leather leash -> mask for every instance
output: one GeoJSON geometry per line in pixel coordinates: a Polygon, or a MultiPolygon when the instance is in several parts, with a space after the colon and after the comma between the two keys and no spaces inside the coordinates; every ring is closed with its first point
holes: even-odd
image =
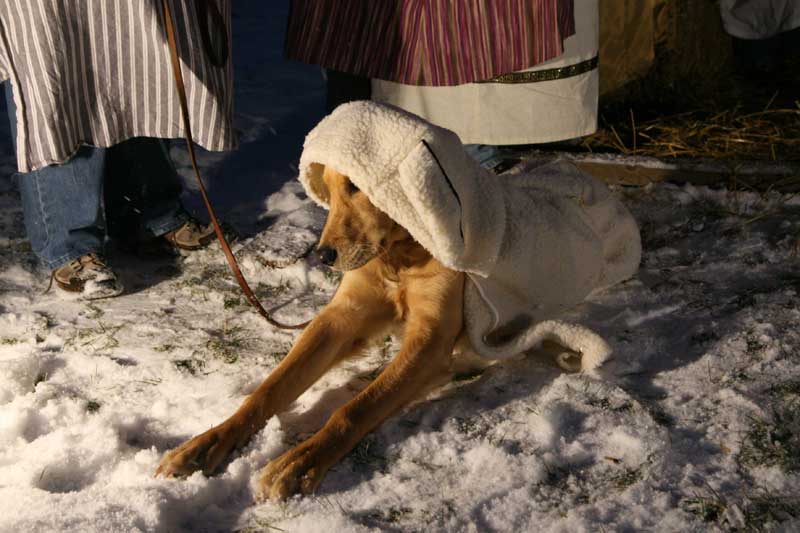
{"type": "Polygon", "coordinates": [[[188,108],[187,99],[178,52],[172,16],[167,0],[162,0],[166,31],[170,53],[173,73],[179,98],[186,142],[191,162],[200,191],[218,240],[227,259],[229,265],[242,291],[253,306],[266,321],[277,328],[286,329],[302,329],[310,322],[294,325],[288,325],[275,320],[263,307],[249,286],[240,269],[221,228],[211,204],[198,168],[193,143],[188,108]]]}

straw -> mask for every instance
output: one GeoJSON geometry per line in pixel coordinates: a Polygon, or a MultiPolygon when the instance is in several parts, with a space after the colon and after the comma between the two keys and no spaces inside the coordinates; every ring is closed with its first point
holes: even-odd
{"type": "Polygon", "coordinates": [[[781,108],[743,114],[736,108],[712,114],[698,110],[660,117],[637,124],[634,120],[634,110],[630,109],[630,124],[620,123],[610,126],[610,131],[603,129],[583,141],[584,147],[593,151],[615,151],[662,158],[689,157],[720,159],[734,159],[800,161],[800,106],[796,109],[781,108]],[[622,139],[632,139],[629,145],[622,139]]]}

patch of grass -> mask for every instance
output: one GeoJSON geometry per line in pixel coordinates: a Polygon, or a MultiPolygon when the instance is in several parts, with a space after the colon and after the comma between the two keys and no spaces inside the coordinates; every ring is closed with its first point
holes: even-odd
{"type": "Polygon", "coordinates": [[[796,497],[784,497],[776,495],[766,494],[750,499],[743,509],[745,524],[748,530],[757,531],[762,531],[770,526],[795,518],[800,518],[800,498],[796,497]]]}
{"type": "Polygon", "coordinates": [[[226,266],[215,264],[213,265],[207,264],[200,266],[200,271],[183,277],[177,280],[175,285],[178,289],[185,290],[193,298],[198,298],[208,302],[208,296],[210,292],[216,291],[220,293],[233,295],[237,293],[238,289],[236,286],[230,283],[230,277],[226,266]]]}
{"type": "Polygon", "coordinates": [[[90,346],[96,352],[108,351],[118,347],[120,343],[116,337],[119,332],[125,327],[126,324],[110,325],[98,320],[98,326],[94,328],[76,328],[72,336],[65,341],[65,347],[72,347],[77,348],[90,346]]]}
{"type": "Polygon", "coordinates": [[[422,459],[415,458],[410,461],[417,466],[428,472],[434,472],[440,468],[440,465],[422,459]]]}
{"type": "Polygon", "coordinates": [[[603,411],[616,412],[628,412],[633,408],[633,404],[629,400],[624,400],[617,404],[609,399],[606,395],[605,389],[601,387],[593,387],[590,382],[586,381],[582,391],[585,397],[585,404],[603,411]]]}
{"type": "Polygon", "coordinates": [[[586,404],[590,406],[595,407],[603,411],[608,411],[611,407],[611,403],[608,398],[592,395],[588,395],[585,401],[586,404]]]}
{"type": "MultiPolygon", "coordinates": [[[[723,376],[721,380],[723,382],[748,382],[753,380],[752,376],[750,376],[744,368],[734,367],[731,371],[723,376]]],[[[719,380],[711,380],[718,383],[719,380]]]]}
{"type": "Polygon", "coordinates": [[[635,484],[641,480],[643,476],[641,470],[637,468],[638,469],[626,469],[612,477],[610,481],[616,489],[621,491],[635,484]]]}
{"type": "Polygon", "coordinates": [[[405,517],[413,512],[412,508],[404,507],[396,507],[392,506],[384,510],[383,509],[369,512],[364,514],[359,517],[360,521],[366,525],[375,527],[379,527],[384,524],[396,524],[402,521],[405,517]]]}
{"type": "Polygon", "coordinates": [[[254,290],[255,295],[261,300],[270,300],[287,293],[291,290],[291,283],[287,280],[281,279],[276,286],[263,283],[258,283],[254,290]]]}
{"type": "Polygon", "coordinates": [[[721,518],[728,506],[717,494],[709,497],[705,496],[695,495],[694,497],[686,498],[680,502],[681,508],[686,512],[694,515],[704,522],[715,522],[721,518]]]}
{"type": "Polygon", "coordinates": [[[454,417],[453,420],[456,430],[460,433],[466,435],[475,435],[481,433],[482,428],[479,422],[476,418],[470,418],[454,417]]]}
{"type": "Polygon", "coordinates": [[[766,346],[761,340],[755,337],[755,334],[749,334],[746,339],[747,353],[750,355],[754,355],[764,349],[766,346]]]}
{"type": "Polygon", "coordinates": [[[356,470],[367,471],[375,471],[386,472],[390,463],[389,459],[381,450],[377,440],[374,436],[367,436],[359,442],[357,446],[351,451],[349,457],[353,464],[356,470]]]}
{"type": "Polygon", "coordinates": [[[88,400],[86,404],[86,411],[89,413],[94,413],[100,410],[101,406],[101,405],[98,401],[94,400],[88,400]]]}
{"type": "Polygon", "coordinates": [[[587,504],[595,500],[595,484],[588,482],[584,472],[577,466],[563,466],[544,463],[546,475],[544,479],[530,488],[530,495],[535,500],[545,500],[550,502],[550,506],[560,517],[566,517],[568,512],[576,506],[587,504]]]}
{"type": "Polygon", "coordinates": [[[95,320],[101,318],[105,313],[105,311],[93,303],[88,303],[86,306],[87,310],[85,316],[89,319],[95,320]]]}
{"type": "Polygon", "coordinates": [[[800,396],[800,380],[794,380],[772,385],[766,392],[771,395],[776,395],[781,397],[792,396],[800,396]]]}
{"type": "Polygon", "coordinates": [[[153,351],[161,353],[167,353],[171,352],[176,348],[173,344],[166,343],[159,346],[153,348],[153,351]]]}
{"type": "Polygon", "coordinates": [[[224,309],[232,309],[241,306],[241,299],[237,297],[225,297],[223,304],[224,309]]]}
{"type": "Polygon", "coordinates": [[[394,343],[391,335],[387,335],[383,340],[380,346],[380,353],[383,361],[388,361],[390,358],[393,352],[394,343]]]}
{"type": "Polygon", "coordinates": [[[231,364],[237,362],[241,351],[250,345],[250,338],[241,326],[234,326],[230,328],[226,326],[221,330],[211,332],[212,336],[206,343],[206,347],[212,356],[222,360],[226,363],[231,364]]]}
{"type": "Polygon", "coordinates": [[[181,371],[186,371],[192,375],[196,375],[200,371],[205,368],[205,361],[198,359],[181,359],[177,360],[174,360],[173,363],[176,368],[181,371]]]}
{"type": "Polygon", "coordinates": [[[343,276],[343,273],[337,270],[330,268],[326,268],[323,270],[323,274],[327,281],[333,285],[339,285],[343,276]]]}
{"type": "Polygon", "coordinates": [[[779,466],[784,472],[800,471],[800,401],[795,400],[774,406],[772,420],[768,420],[755,417],[751,419],[751,426],[743,440],[738,458],[739,462],[746,466],[779,466]]]}
{"type": "Polygon", "coordinates": [[[385,365],[379,365],[368,372],[358,375],[358,379],[367,383],[370,383],[376,380],[385,369],[385,365]]]}
{"type": "Polygon", "coordinates": [[[451,519],[459,514],[459,510],[456,506],[453,500],[448,499],[441,501],[438,505],[430,506],[434,509],[422,509],[420,519],[429,525],[429,531],[436,531],[447,530],[447,526],[451,519]]]}
{"type": "Polygon", "coordinates": [[[397,523],[404,517],[412,512],[412,509],[407,507],[395,507],[391,506],[385,513],[387,523],[397,523]]]}
{"type": "Polygon", "coordinates": [[[0,345],[3,345],[12,346],[22,342],[20,339],[9,337],[4,337],[0,338],[0,345]]]}

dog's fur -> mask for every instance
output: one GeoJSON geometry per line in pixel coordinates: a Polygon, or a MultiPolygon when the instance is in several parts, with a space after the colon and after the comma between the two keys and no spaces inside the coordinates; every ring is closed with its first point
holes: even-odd
{"type": "Polygon", "coordinates": [[[165,454],[156,473],[167,476],[187,475],[196,470],[212,474],[229,454],[243,445],[264,426],[269,418],[285,409],[327,371],[346,358],[356,354],[373,339],[394,327],[402,327],[402,346],[396,357],[368,387],[334,413],[321,430],[309,439],[270,462],[262,471],[259,481],[260,498],[282,499],[298,492],[308,494],[315,490],[330,467],[350,451],[361,439],[389,416],[449,376],[454,347],[463,329],[463,274],[445,267],[434,258],[401,227],[373,206],[365,194],[355,188],[347,177],[327,167],[323,176],[330,209],[319,247],[330,247],[338,253],[334,267],[345,272],[341,284],[332,300],[306,328],[281,363],[229,419],[165,454]]]}

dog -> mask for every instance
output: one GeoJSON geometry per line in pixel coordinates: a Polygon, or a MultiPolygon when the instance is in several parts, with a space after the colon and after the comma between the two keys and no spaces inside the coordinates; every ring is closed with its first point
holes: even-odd
{"type": "Polygon", "coordinates": [[[390,330],[401,331],[402,345],[394,359],[366,389],[337,410],[314,436],[270,462],[259,475],[258,498],[282,499],[296,493],[312,494],[330,468],[385,419],[452,375],[463,362],[455,353],[476,354],[486,359],[504,359],[544,347],[566,371],[592,371],[610,357],[611,347],[592,330],[557,318],[595,292],[627,279],[635,274],[642,254],[638,226],[626,207],[601,183],[564,161],[539,166],[529,171],[496,176],[472,160],[456,135],[404,110],[364,100],[341,105],[308,134],[300,161],[299,179],[312,199],[330,210],[316,250],[321,261],[345,273],[333,299],[303,331],[286,357],[228,420],[165,454],[156,474],[181,477],[199,469],[211,475],[228,456],[264,427],[268,419],[286,408],[326,372],[390,330]]]}
{"type": "Polygon", "coordinates": [[[354,448],[361,439],[394,413],[452,375],[454,347],[463,337],[463,304],[464,274],[444,266],[411,237],[405,229],[375,207],[365,195],[345,175],[326,167],[323,174],[326,198],[331,208],[318,245],[318,255],[322,262],[344,272],[341,283],[332,300],[305,329],[285,358],[229,419],[165,454],[155,474],[166,476],[184,476],[198,470],[211,475],[228,456],[264,427],[270,417],[283,411],[326,372],[344,360],[357,354],[388,331],[402,330],[403,340],[398,354],[369,386],[336,411],[315,435],[272,461],[260,472],[258,498],[281,500],[296,493],[313,494],[329,468],[354,448]]]}

